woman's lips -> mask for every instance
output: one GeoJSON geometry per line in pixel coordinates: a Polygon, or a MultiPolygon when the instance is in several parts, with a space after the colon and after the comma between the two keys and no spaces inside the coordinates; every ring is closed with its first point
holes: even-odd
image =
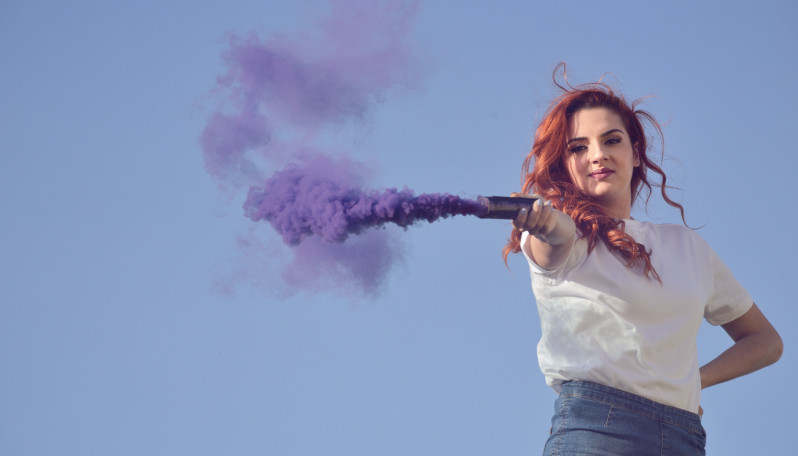
{"type": "Polygon", "coordinates": [[[591,173],[589,176],[597,180],[601,180],[604,179],[608,177],[614,173],[615,172],[609,169],[600,169],[591,173]]]}

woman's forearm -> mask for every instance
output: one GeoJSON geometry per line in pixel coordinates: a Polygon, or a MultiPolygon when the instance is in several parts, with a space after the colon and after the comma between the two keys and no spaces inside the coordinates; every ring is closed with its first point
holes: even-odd
{"type": "Polygon", "coordinates": [[[734,345],[710,362],[700,368],[701,386],[705,388],[748,374],[774,363],[780,358],[783,347],[782,341],[779,334],[775,331],[763,331],[747,335],[737,340],[734,345]]]}

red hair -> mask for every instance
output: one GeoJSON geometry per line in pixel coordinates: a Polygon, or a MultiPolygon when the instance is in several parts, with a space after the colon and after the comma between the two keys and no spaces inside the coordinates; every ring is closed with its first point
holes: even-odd
{"type": "MultiPolygon", "coordinates": [[[[648,155],[649,147],[643,122],[649,123],[660,138],[664,150],[664,141],[660,125],[651,114],[637,108],[641,100],[634,101],[630,106],[621,94],[616,94],[609,85],[602,82],[573,86],[568,83],[565,72],[565,65],[561,63],[555,68],[553,76],[554,84],[565,92],[551,103],[536,131],[532,150],[524,160],[522,168],[522,192],[526,194],[537,193],[551,201],[555,208],[567,214],[574,220],[580,236],[588,240],[588,252],[592,252],[599,239],[626,260],[626,266],[631,268],[641,263],[645,276],[661,281],[650,260],[651,251],[636,241],[624,231],[624,221],[609,216],[604,208],[573,184],[565,164],[565,159],[571,118],[580,110],[601,107],[609,109],[618,114],[624,123],[631,142],[640,162],[640,166],[634,168],[631,184],[631,197],[633,205],[645,188],[647,193],[646,204],[650,198],[652,186],[648,179],[648,170],[660,176],[659,186],[664,202],[680,210],[682,221],[686,224],[683,207],[669,198],[666,192],[666,174],[648,155]],[[557,82],[557,73],[562,66],[564,84],[557,82]]],[[[503,251],[505,264],[509,253],[520,253],[520,232],[514,229],[503,251]]]]}

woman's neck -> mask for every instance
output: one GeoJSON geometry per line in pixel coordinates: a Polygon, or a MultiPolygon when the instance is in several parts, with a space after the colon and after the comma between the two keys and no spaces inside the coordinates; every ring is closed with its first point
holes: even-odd
{"type": "Polygon", "coordinates": [[[631,197],[629,201],[616,201],[611,204],[606,204],[603,202],[599,203],[604,207],[606,211],[608,216],[618,219],[629,219],[631,216],[631,197]]]}

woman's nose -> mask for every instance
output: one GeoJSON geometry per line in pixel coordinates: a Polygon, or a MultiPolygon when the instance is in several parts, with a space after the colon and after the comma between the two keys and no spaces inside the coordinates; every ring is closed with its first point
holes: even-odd
{"type": "Polygon", "coordinates": [[[589,157],[590,161],[593,163],[599,162],[604,159],[608,157],[602,145],[599,144],[590,148],[590,152],[589,157]]]}

